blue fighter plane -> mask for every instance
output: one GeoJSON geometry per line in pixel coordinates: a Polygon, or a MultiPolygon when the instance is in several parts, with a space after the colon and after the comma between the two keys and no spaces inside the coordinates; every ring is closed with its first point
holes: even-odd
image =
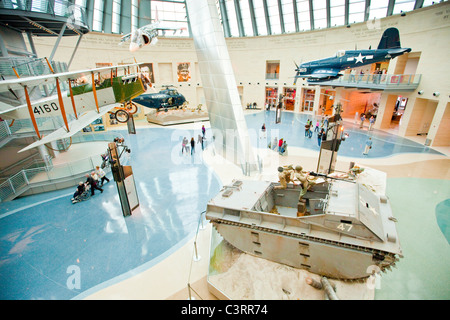
{"type": "Polygon", "coordinates": [[[138,97],[132,100],[133,102],[138,103],[146,107],[156,109],[158,110],[162,109],[166,110],[170,108],[177,108],[183,105],[186,101],[185,97],[181,94],[175,89],[170,86],[162,86],[166,88],[159,91],[159,93],[142,94],[138,97]]]}
{"type": "Polygon", "coordinates": [[[294,84],[295,85],[298,78],[307,79],[308,82],[319,82],[333,80],[343,75],[338,72],[346,69],[353,68],[386,60],[392,59],[405,53],[411,51],[411,48],[401,48],[399,32],[397,28],[389,28],[384,31],[377,49],[373,50],[339,50],[335,56],[328,58],[307,62],[297,66],[294,84]]]}

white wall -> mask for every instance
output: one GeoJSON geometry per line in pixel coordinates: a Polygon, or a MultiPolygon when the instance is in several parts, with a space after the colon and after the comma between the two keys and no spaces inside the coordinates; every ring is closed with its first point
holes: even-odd
{"type": "MultiPolygon", "coordinates": [[[[441,105],[446,106],[449,100],[450,86],[450,63],[447,56],[450,51],[450,5],[449,1],[408,13],[403,17],[396,15],[382,19],[379,24],[369,23],[352,24],[350,28],[342,27],[282,35],[239,38],[227,38],[226,41],[238,87],[242,81],[244,106],[249,102],[257,102],[259,106],[264,106],[265,86],[278,86],[281,93],[284,86],[292,86],[296,63],[333,56],[337,50],[376,47],[384,30],[389,27],[395,27],[399,29],[402,47],[411,47],[413,52],[420,52],[420,59],[416,66],[412,61],[405,64],[406,69],[411,70],[417,67],[416,74],[422,74],[421,83],[415,92],[403,94],[413,100],[419,90],[425,92],[419,98],[436,100],[441,105]],[[265,80],[266,64],[268,60],[280,61],[280,80],[265,80]],[[431,95],[438,90],[442,94],[437,98],[431,95]]],[[[117,46],[121,36],[96,33],[90,33],[84,36],[71,67],[72,70],[95,66],[95,62],[134,62],[134,58],[140,62],[152,62],[154,66],[156,88],[160,83],[157,64],[168,63],[175,69],[177,62],[191,62],[191,83],[174,83],[192,105],[200,103],[197,92],[197,83],[201,83],[196,64],[197,58],[192,39],[180,38],[160,38],[156,46],[147,46],[133,54],[129,52],[127,46],[117,46]]],[[[68,61],[76,42],[77,37],[63,38],[55,56],[55,60],[68,61]]],[[[55,39],[44,37],[34,39],[39,56],[49,56],[55,39]]],[[[306,83],[301,79],[297,84],[297,98],[301,97],[301,89],[306,83]]],[[[391,61],[389,71],[394,71],[398,58],[391,61]]],[[[409,121],[407,112],[402,120],[402,124],[407,126],[409,121]]],[[[406,129],[401,127],[400,134],[405,134],[406,129]]],[[[434,123],[436,128],[441,123],[434,123]]]]}

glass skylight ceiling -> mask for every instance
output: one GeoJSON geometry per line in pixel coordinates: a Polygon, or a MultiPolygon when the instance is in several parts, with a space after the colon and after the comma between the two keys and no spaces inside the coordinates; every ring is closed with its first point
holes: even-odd
{"type": "MultiPolygon", "coordinates": [[[[265,0],[216,0],[217,7],[224,31],[226,37],[258,36],[289,33],[328,28],[377,19],[429,6],[442,1],[420,0],[265,0]]],[[[110,30],[114,33],[127,33],[134,29],[158,20],[164,21],[165,25],[180,28],[178,32],[165,34],[165,36],[190,37],[188,16],[184,0],[89,0],[95,4],[86,10],[92,10],[92,26],[94,31],[110,30]],[[104,15],[111,15],[113,19],[103,20],[104,15]],[[105,27],[104,23],[112,23],[112,26],[105,27]],[[112,1],[112,5],[107,4],[112,1]],[[103,12],[104,10],[113,12],[103,12]]],[[[77,4],[86,5],[86,0],[75,0],[77,4]]]]}

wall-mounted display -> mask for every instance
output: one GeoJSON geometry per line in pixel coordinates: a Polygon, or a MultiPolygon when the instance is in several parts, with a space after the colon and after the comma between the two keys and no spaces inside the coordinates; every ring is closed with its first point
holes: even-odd
{"type": "Polygon", "coordinates": [[[105,131],[105,129],[104,125],[95,125],[97,126],[93,126],[95,132],[101,131],[105,131]]]}
{"type": "Polygon", "coordinates": [[[186,82],[190,80],[191,79],[190,70],[190,63],[188,62],[182,62],[184,63],[179,63],[177,64],[177,68],[178,82],[186,82]]]}
{"type": "Polygon", "coordinates": [[[150,81],[151,83],[155,83],[154,76],[153,67],[153,63],[144,63],[146,64],[142,64],[140,69],[143,76],[147,77],[150,81]]]}

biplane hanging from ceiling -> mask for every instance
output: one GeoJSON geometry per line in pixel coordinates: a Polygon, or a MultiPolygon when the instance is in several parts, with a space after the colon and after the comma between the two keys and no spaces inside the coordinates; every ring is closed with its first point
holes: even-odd
{"type": "MultiPolygon", "coordinates": [[[[130,114],[134,114],[137,110],[137,106],[130,101],[146,91],[146,86],[149,81],[139,72],[134,73],[130,72],[134,67],[138,68],[140,64],[133,64],[105,67],[71,72],[55,73],[31,77],[0,81],[0,93],[8,91],[18,93],[22,90],[26,103],[13,107],[0,107],[0,117],[4,119],[25,119],[30,118],[37,136],[38,140],[18,152],[22,152],[56,140],[69,138],[97,119],[108,113],[113,113],[117,121],[123,123],[128,121],[130,114]],[[40,134],[36,119],[44,117],[59,117],[63,119],[64,125],[60,128],[45,136],[40,134]],[[29,94],[34,87],[55,83],[56,95],[43,98],[32,102],[29,94]],[[67,82],[69,90],[61,91],[61,82],[67,82]],[[117,74],[123,70],[123,77],[117,74]],[[74,118],[71,122],[68,118],[74,118]]],[[[21,94],[15,94],[16,98],[21,94]]]]}

